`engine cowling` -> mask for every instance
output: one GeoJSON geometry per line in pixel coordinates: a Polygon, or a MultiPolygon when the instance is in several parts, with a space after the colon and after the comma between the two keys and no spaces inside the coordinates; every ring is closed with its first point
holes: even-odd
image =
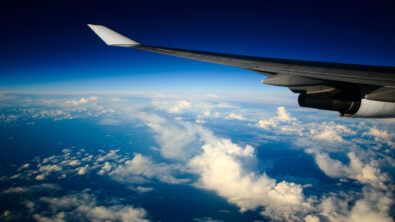
{"type": "Polygon", "coordinates": [[[360,107],[356,113],[351,115],[345,114],[344,116],[350,117],[371,118],[390,118],[395,117],[395,103],[390,102],[386,102],[376,101],[372,100],[362,99],[360,105],[360,107]]]}
{"type": "Polygon", "coordinates": [[[372,118],[388,118],[395,117],[395,103],[390,102],[386,102],[376,101],[364,99],[359,99],[355,97],[347,97],[336,95],[329,93],[317,93],[311,94],[301,93],[298,98],[298,102],[301,107],[306,107],[327,110],[338,111],[342,116],[349,117],[372,118]]]}

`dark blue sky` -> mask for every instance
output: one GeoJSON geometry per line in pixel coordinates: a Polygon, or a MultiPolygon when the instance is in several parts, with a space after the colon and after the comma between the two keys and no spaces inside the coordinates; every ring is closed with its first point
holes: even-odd
{"type": "Polygon", "coordinates": [[[236,68],[187,60],[144,52],[131,49],[108,47],[87,28],[86,23],[106,25],[145,44],[238,54],[318,61],[327,61],[360,64],[395,66],[395,4],[375,1],[235,1],[39,1],[9,1],[0,6],[0,22],[2,29],[0,59],[0,91],[9,90],[147,90],[192,89],[196,90],[239,89],[262,88],[259,81],[263,76],[236,68]]]}

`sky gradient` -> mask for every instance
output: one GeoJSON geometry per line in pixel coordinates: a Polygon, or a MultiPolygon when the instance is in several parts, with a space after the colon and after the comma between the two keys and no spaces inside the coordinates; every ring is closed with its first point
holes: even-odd
{"type": "Polygon", "coordinates": [[[261,85],[259,81],[265,77],[255,73],[237,68],[183,59],[125,48],[108,47],[85,25],[88,23],[105,25],[145,44],[227,53],[267,57],[374,65],[395,66],[395,33],[394,4],[382,2],[356,1],[327,1],[298,3],[291,1],[270,2],[266,1],[248,1],[243,3],[236,1],[178,1],[165,2],[151,1],[138,2],[118,1],[33,1],[14,1],[1,4],[0,23],[5,31],[1,36],[0,69],[0,91],[64,91],[137,90],[204,90],[208,91],[283,90],[261,85]]]}

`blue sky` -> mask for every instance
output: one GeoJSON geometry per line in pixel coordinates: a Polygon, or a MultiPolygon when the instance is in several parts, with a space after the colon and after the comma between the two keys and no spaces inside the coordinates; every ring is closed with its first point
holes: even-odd
{"type": "Polygon", "coordinates": [[[115,1],[111,2],[89,1],[20,1],[3,4],[0,15],[2,28],[6,31],[0,37],[2,48],[0,55],[0,91],[51,91],[150,90],[257,90],[266,89],[258,82],[264,77],[241,69],[171,57],[130,49],[108,47],[87,28],[86,23],[102,24],[110,27],[145,44],[267,57],[391,66],[395,66],[395,25],[393,12],[395,8],[393,4],[384,2],[354,1],[306,1],[302,3],[291,1],[248,1],[242,3],[238,1],[179,1],[163,2],[151,1],[137,2],[115,1]]]}

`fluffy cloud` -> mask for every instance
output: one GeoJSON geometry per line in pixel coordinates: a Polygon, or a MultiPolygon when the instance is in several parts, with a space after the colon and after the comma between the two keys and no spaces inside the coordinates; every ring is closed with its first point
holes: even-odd
{"type": "MultiPolygon", "coordinates": [[[[157,137],[161,145],[162,156],[169,158],[170,146],[175,153],[181,153],[182,148],[190,145],[197,140],[204,142],[202,153],[192,156],[189,165],[194,173],[199,174],[199,181],[195,185],[201,188],[215,191],[221,196],[240,207],[240,211],[253,210],[263,206],[262,214],[274,220],[301,220],[318,221],[319,217],[310,213],[319,211],[316,207],[316,202],[304,196],[302,186],[290,182],[282,181],[278,182],[264,174],[257,174],[252,171],[247,170],[243,164],[243,158],[253,158],[254,149],[250,147],[242,148],[227,140],[217,138],[209,131],[185,121],[179,120],[176,124],[161,116],[152,115],[146,123],[161,137],[157,137]],[[180,141],[182,145],[169,146],[169,141],[180,141]],[[178,146],[178,150],[173,148],[178,146]]],[[[283,107],[278,107],[277,116],[259,122],[258,127],[275,129],[276,133],[285,133],[305,139],[309,142],[301,145],[309,153],[313,154],[318,165],[328,176],[340,178],[349,178],[379,189],[385,189],[388,177],[380,171],[376,162],[363,160],[353,152],[349,152],[348,157],[351,163],[347,165],[339,161],[331,158],[321,150],[330,148],[326,151],[331,151],[330,147],[336,147],[335,151],[339,151],[338,144],[350,144],[344,137],[358,134],[355,131],[344,125],[332,122],[316,123],[304,123],[291,116],[283,107]],[[315,147],[322,142],[326,143],[318,148],[315,147]]],[[[211,112],[206,112],[199,116],[197,120],[211,116],[211,112]]],[[[358,150],[356,146],[349,147],[358,150]]]]}
{"type": "Polygon", "coordinates": [[[328,142],[345,142],[342,136],[343,135],[355,135],[356,133],[345,126],[340,124],[336,124],[333,122],[325,122],[323,123],[315,126],[311,125],[312,126],[309,131],[309,136],[313,137],[315,139],[324,140],[328,142]]]}
{"type": "Polygon", "coordinates": [[[182,110],[184,110],[191,107],[191,103],[187,101],[183,100],[184,101],[180,101],[168,111],[171,113],[180,113],[184,111],[182,110]]]}
{"type": "Polygon", "coordinates": [[[79,193],[74,193],[59,197],[43,197],[39,199],[43,209],[50,208],[51,211],[42,210],[42,211],[37,210],[33,215],[34,219],[41,222],[53,221],[57,221],[57,222],[74,220],[87,221],[126,221],[124,222],[133,221],[149,221],[145,218],[147,214],[145,210],[141,208],[134,208],[133,206],[125,205],[113,205],[107,206],[99,205],[94,194],[90,194],[87,190],[79,193]]]}
{"type": "MultiPolygon", "coordinates": [[[[393,202],[392,190],[393,186],[392,179],[386,171],[391,171],[395,163],[391,157],[393,142],[392,125],[383,130],[374,120],[360,121],[340,119],[329,120],[320,116],[301,115],[297,120],[283,107],[279,107],[273,117],[265,118],[255,111],[249,111],[229,102],[217,101],[223,97],[217,96],[214,102],[199,102],[198,98],[185,100],[179,96],[171,95],[170,101],[180,101],[175,103],[162,100],[167,96],[158,94],[154,97],[157,105],[123,104],[119,100],[111,109],[90,102],[98,99],[86,96],[67,102],[61,99],[62,106],[56,108],[56,102],[47,103],[54,106],[47,111],[40,109],[25,109],[20,113],[0,115],[1,120],[15,122],[25,118],[24,114],[28,114],[35,118],[58,118],[96,116],[113,120],[111,124],[120,124],[131,119],[139,119],[152,130],[161,155],[166,159],[166,163],[160,162],[142,154],[135,154],[132,158],[116,150],[93,155],[85,152],[78,154],[69,152],[26,164],[18,169],[18,173],[3,180],[29,177],[43,180],[65,176],[102,175],[127,184],[134,190],[143,193],[153,189],[145,184],[137,187],[135,183],[152,182],[157,181],[173,184],[195,182],[194,185],[200,188],[214,191],[222,197],[239,207],[240,211],[253,210],[257,209],[271,220],[289,221],[302,220],[313,222],[320,221],[391,221],[389,210],[393,202]],[[344,181],[361,184],[351,191],[344,190],[312,196],[303,193],[303,187],[291,179],[274,179],[263,173],[251,168],[250,163],[255,160],[255,149],[249,145],[238,146],[239,142],[221,138],[228,135],[215,136],[210,130],[194,123],[208,122],[218,127],[213,118],[219,117],[218,111],[231,114],[224,118],[246,119],[237,113],[243,113],[251,121],[256,121],[255,125],[246,123],[251,131],[252,142],[262,138],[279,142],[289,143],[292,148],[302,149],[314,158],[315,163],[329,177],[338,178],[340,187],[344,181]],[[185,171],[197,175],[198,181],[179,177],[185,171]],[[115,112],[117,116],[110,116],[115,112]]],[[[88,194],[86,199],[93,200],[94,204],[83,209],[74,204],[64,208],[57,206],[53,209],[54,214],[44,211],[36,212],[36,220],[69,220],[72,215],[81,214],[90,220],[121,220],[123,213],[129,209],[119,205],[101,206],[88,194]],[[97,217],[91,218],[92,211],[97,217]]],[[[40,203],[24,202],[29,209],[35,209],[37,204],[49,204],[53,201],[62,202],[63,200],[82,199],[85,194],[72,194],[65,197],[49,197],[40,200],[40,203]]],[[[30,187],[16,186],[4,190],[3,195],[19,192],[25,192],[30,187]]],[[[82,206],[87,201],[77,202],[82,206]]],[[[126,98],[121,101],[131,101],[126,98]]],[[[13,215],[9,210],[7,215],[13,215]]]]}
{"type": "Polygon", "coordinates": [[[78,168],[77,170],[77,174],[80,175],[85,175],[87,173],[89,166],[87,163],[86,165],[78,168]]]}
{"type": "Polygon", "coordinates": [[[330,158],[327,154],[319,153],[315,154],[315,158],[316,162],[322,171],[323,170],[328,176],[335,177],[343,177],[357,180],[358,181],[363,184],[368,184],[374,187],[382,189],[387,189],[385,182],[389,182],[389,178],[387,174],[381,172],[378,166],[378,162],[374,160],[370,160],[370,162],[364,163],[362,161],[354,152],[348,153],[349,163],[348,165],[343,164],[341,161],[330,158]]]}
{"type": "Polygon", "coordinates": [[[102,166],[102,167],[98,173],[100,175],[106,174],[105,173],[110,171],[112,169],[112,165],[108,162],[105,162],[104,166],[102,166]]]}
{"type": "Polygon", "coordinates": [[[246,118],[241,115],[235,114],[236,113],[232,113],[225,117],[227,119],[233,119],[242,120],[246,120],[246,118]]]}
{"type": "Polygon", "coordinates": [[[291,117],[290,113],[287,112],[285,108],[286,107],[280,106],[277,111],[278,117],[277,117],[279,121],[283,121],[282,122],[294,120],[295,119],[291,117]]]}
{"type": "Polygon", "coordinates": [[[311,123],[294,119],[290,121],[290,115],[284,115],[283,110],[278,109],[277,116],[269,119],[258,122],[257,126],[267,129],[273,129],[274,134],[279,134],[288,133],[293,144],[297,147],[304,149],[306,153],[313,155],[318,167],[327,175],[334,178],[339,178],[339,181],[344,181],[344,178],[353,180],[363,185],[362,194],[362,198],[355,193],[341,196],[332,193],[326,198],[308,215],[303,219],[306,221],[320,221],[320,219],[332,221],[393,221],[389,215],[389,209],[392,203],[392,194],[391,190],[393,186],[391,179],[388,174],[382,170],[394,165],[391,158],[385,157],[378,151],[384,142],[391,146],[391,135],[386,131],[375,128],[371,128],[363,122],[359,124],[350,124],[346,125],[333,122],[311,123]],[[361,137],[368,136],[373,136],[378,143],[374,146],[366,146],[365,140],[361,139],[356,139],[350,140],[346,138],[358,135],[359,133],[361,137]],[[333,157],[332,153],[342,157],[342,161],[333,157]],[[285,122],[280,121],[280,119],[285,120],[285,122]],[[316,215],[312,212],[318,212],[316,215]]]}
{"type": "Polygon", "coordinates": [[[191,122],[178,121],[160,116],[156,114],[148,113],[140,113],[140,117],[145,123],[148,126],[155,131],[155,140],[159,143],[162,156],[168,159],[189,159],[197,146],[193,146],[199,138],[200,133],[203,129],[195,124],[189,123],[191,122]]]}
{"type": "MultiPolygon", "coordinates": [[[[177,178],[175,175],[181,174],[183,167],[176,164],[156,163],[149,157],[136,153],[132,159],[126,154],[119,154],[119,150],[111,150],[107,152],[100,150],[98,155],[93,155],[87,152],[83,149],[77,152],[65,148],[63,154],[57,155],[42,159],[36,157],[31,163],[37,163],[36,167],[34,166],[27,168],[26,165],[33,165],[27,162],[18,168],[18,174],[4,178],[13,180],[19,178],[29,179],[34,178],[39,181],[56,178],[63,179],[69,176],[74,177],[88,175],[92,173],[99,175],[110,175],[111,178],[117,181],[128,184],[147,182],[153,178],[165,183],[174,184],[186,183],[190,181],[188,178],[177,178]]],[[[27,192],[27,187],[14,187],[3,191],[3,193],[20,192],[27,192]]],[[[34,186],[28,189],[37,189],[34,186]]]]}
{"type": "MultiPolygon", "coordinates": [[[[43,180],[49,175],[54,172],[58,172],[62,171],[62,168],[59,166],[55,164],[51,165],[52,164],[48,164],[46,165],[40,166],[38,170],[41,174],[38,175],[34,178],[37,180],[43,180]]],[[[43,163],[48,163],[45,160],[47,159],[44,159],[43,163]]]]}
{"type": "Polygon", "coordinates": [[[393,144],[392,140],[394,136],[395,135],[387,132],[389,131],[383,130],[378,129],[374,127],[372,128],[370,128],[368,132],[363,133],[363,136],[367,135],[368,136],[373,136],[375,140],[375,141],[380,142],[384,142],[388,144],[389,146],[394,147],[394,142],[393,144]]]}
{"type": "Polygon", "coordinates": [[[117,154],[119,151],[120,150],[110,150],[108,153],[103,156],[98,157],[97,160],[99,162],[101,162],[109,160],[119,160],[121,157],[121,155],[117,154]]]}
{"type": "MultiPolygon", "coordinates": [[[[212,118],[218,118],[220,116],[219,112],[210,113],[212,112],[209,110],[207,110],[202,113],[204,114],[199,114],[197,117],[196,121],[194,122],[199,123],[205,123],[207,119],[212,118]]],[[[241,115],[240,117],[242,117],[241,115]]]]}
{"type": "Polygon", "coordinates": [[[259,123],[258,121],[257,126],[262,127],[260,128],[268,129],[271,127],[277,127],[278,124],[282,122],[286,122],[295,121],[296,119],[292,117],[291,117],[290,113],[287,112],[285,108],[285,107],[280,106],[282,107],[278,107],[277,112],[277,116],[266,120],[259,120],[259,123]]]}
{"type": "Polygon", "coordinates": [[[70,105],[79,105],[88,103],[90,101],[97,101],[98,99],[98,97],[96,96],[92,96],[88,98],[84,97],[79,98],[81,99],[66,100],[65,103],[65,104],[70,105]]]}
{"type": "Polygon", "coordinates": [[[389,216],[390,207],[393,203],[393,196],[391,192],[387,192],[379,191],[375,189],[367,187],[363,187],[362,198],[355,200],[355,197],[349,195],[344,197],[340,197],[333,194],[322,201],[319,207],[321,211],[320,216],[330,221],[351,222],[366,222],[375,221],[392,222],[393,220],[391,216],[389,216]],[[355,204],[350,208],[350,202],[355,201],[355,204]]]}
{"type": "Polygon", "coordinates": [[[247,158],[254,158],[254,150],[250,145],[243,148],[226,139],[221,139],[212,141],[202,147],[203,153],[193,158],[189,163],[190,167],[200,176],[199,182],[195,185],[202,188],[216,191],[220,196],[224,197],[230,202],[235,204],[239,207],[241,212],[248,210],[254,210],[260,207],[264,207],[262,214],[276,220],[301,220],[296,214],[304,214],[309,211],[311,207],[309,202],[304,198],[302,186],[284,181],[277,183],[276,180],[269,178],[266,174],[258,175],[253,172],[249,172],[242,166],[242,159],[247,158]]]}
{"type": "Polygon", "coordinates": [[[73,161],[69,162],[69,165],[74,166],[80,165],[81,164],[79,160],[71,160],[73,161]]]}
{"type": "Polygon", "coordinates": [[[173,184],[185,183],[189,181],[189,179],[178,179],[173,176],[174,172],[178,170],[176,166],[172,165],[168,165],[163,163],[154,163],[151,159],[140,154],[136,154],[134,158],[125,162],[125,164],[119,166],[109,173],[110,176],[119,181],[126,182],[139,182],[144,181],[145,178],[156,178],[161,181],[166,183],[173,184]],[[143,176],[143,179],[138,176],[143,176]]]}

